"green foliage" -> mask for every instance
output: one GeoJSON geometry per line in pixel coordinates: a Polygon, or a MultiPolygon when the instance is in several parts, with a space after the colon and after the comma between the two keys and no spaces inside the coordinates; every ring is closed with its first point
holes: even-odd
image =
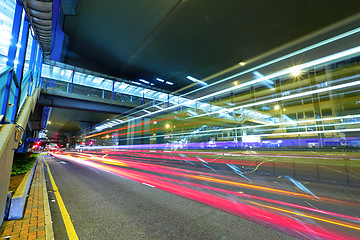
{"type": "Polygon", "coordinates": [[[12,168],[11,173],[12,176],[17,175],[25,174],[26,172],[30,170],[33,165],[39,154],[31,154],[31,156],[29,157],[30,154],[28,152],[24,152],[22,153],[15,153],[14,156],[12,168]]]}

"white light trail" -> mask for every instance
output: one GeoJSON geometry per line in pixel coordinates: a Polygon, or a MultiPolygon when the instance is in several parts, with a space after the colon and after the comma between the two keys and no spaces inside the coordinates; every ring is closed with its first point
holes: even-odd
{"type": "MultiPolygon", "coordinates": [[[[208,87],[210,87],[218,84],[231,79],[247,74],[247,73],[255,71],[262,68],[289,58],[303,53],[314,49],[325,45],[336,41],[352,35],[356,34],[360,32],[360,27],[344,33],[328,39],[312,45],[299,50],[288,54],[270,61],[265,63],[241,72],[225,78],[216,82],[209,84],[208,87]]],[[[205,88],[206,87],[201,87],[201,88],[191,91],[183,95],[184,96],[188,95],[201,90],[205,88]]]]}
{"type": "MultiPolygon", "coordinates": [[[[289,74],[291,74],[293,68],[287,68],[289,69],[282,70],[266,76],[250,81],[246,82],[230,88],[226,89],[195,99],[193,101],[199,101],[229,92],[262,82],[274,78],[289,74]]],[[[296,66],[301,69],[306,69],[312,67],[330,62],[336,60],[351,56],[360,52],[360,46],[337,53],[315,60],[296,66]]],[[[154,114],[159,114],[159,113],[180,107],[183,104],[176,104],[167,108],[140,116],[131,119],[134,120],[140,119],[144,117],[148,117],[154,114]]],[[[196,116],[197,117],[208,115],[208,114],[205,114],[196,116]]],[[[125,120],[124,123],[125,123],[131,120],[125,120]]],[[[217,112],[212,112],[213,113],[208,113],[213,114],[217,112]]],[[[357,85],[359,81],[356,81],[357,85]]],[[[290,98],[291,96],[285,96],[290,98]]],[[[237,107],[232,109],[238,109],[237,107]]],[[[359,27],[358,32],[360,31],[359,27]]],[[[251,70],[254,71],[255,69],[251,70]]],[[[270,101],[272,100],[267,100],[270,101]]]]}

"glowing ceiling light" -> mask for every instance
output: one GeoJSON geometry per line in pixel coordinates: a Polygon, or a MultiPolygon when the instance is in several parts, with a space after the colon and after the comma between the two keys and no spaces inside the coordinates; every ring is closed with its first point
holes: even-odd
{"type": "Polygon", "coordinates": [[[150,84],[151,83],[143,79],[140,79],[138,80],[146,84],[150,84]]]}
{"type": "Polygon", "coordinates": [[[157,78],[156,79],[156,80],[161,82],[165,82],[163,79],[157,78]]]}
{"type": "MultiPolygon", "coordinates": [[[[272,99],[260,102],[248,104],[236,107],[230,109],[231,111],[242,108],[254,106],[254,105],[265,104],[282,100],[300,97],[301,96],[337,89],[348,87],[356,85],[360,85],[360,81],[355,81],[355,82],[344,84],[338,86],[327,88],[319,89],[317,90],[299,94],[294,94],[286,96],[279,98],[272,99]]],[[[281,76],[290,73],[289,68],[284,70],[280,71],[258,79],[242,83],[237,86],[232,87],[195,99],[196,101],[200,101],[218,95],[238,89],[246,87],[260,82],[266,80],[281,76]]],[[[333,54],[323,58],[317,59],[301,65],[301,69],[307,69],[307,68],[321,64],[327,63],[331,61],[345,57],[347,57],[360,52],[360,46],[333,54]]],[[[161,109],[152,113],[132,118],[132,121],[155,114],[170,110],[181,106],[181,104],[176,104],[178,105],[171,106],[165,109],[161,109]]],[[[222,80],[210,85],[220,84],[219,83],[255,70],[264,66],[264,64],[256,67],[231,76],[223,79],[222,80]]],[[[273,63],[284,59],[289,57],[289,54],[280,58],[266,63],[267,66],[273,63]]],[[[196,116],[199,117],[209,115],[208,114],[203,114],[196,116]]],[[[184,95],[187,95],[195,91],[191,91],[184,95]]],[[[360,28],[359,27],[356,32],[360,32],[360,28]]],[[[306,51],[307,51],[311,48],[307,48],[306,51]]],[[[296,52],[297,55],[301,52],[296,52]]],[[[129,119],[124,122],[130,121],[129,119]]],[[[210,113],[214,115],[214,112],[210,113]]]]}
{"type": "Polygon", "coordinates": [[[191,76],[187,76],[187,79],[191,80],[191,81],[199,83],[206,86],[207,85],[209,85],[207,83],[195,78],[191,76]]]}
{"type": "Polygon", "coordinates": [[[164,82],[169,85],[173,85],[174,83],[168,81],[164,82]]]}
{"type": "Polygon", "coordinates": [[[290,72],[292,76],[294,76],[295,77],[300,75],[301,73],[301,69],[299,67],[295,66],[296,67],[291,68],[291,72],[290,72]]]}
{"type": "Polygon", "coordinates": [[[239,65],[244,66],[247,64],[244,62],[240,62],[239,65]]]}
{"type": "Polygon", "coordinates": [[[279,110],[280,108],[280,106],[279,105],[275,105],[274,108],[274,110],[279,110]]]}
{"type": "Polygon", "coordinates": [[[166,123],[165,128],[170,128],[170,126],[171,125],[167,124],[166,123]]]}
{"type": "MultiPolygon", "coordinates": [[[[210,84],[210,86],[216,85],[228,80],[248,73],[253,71],[270,65],[289,58],[297,55],[311,50],[322,46],[333,42],[339,40],[357,33],[360,32],[360,27],[344,33],[331,38],[325,40],[315,44],[299,50],[283,56],[265,63],[259,65],[250,69],[241,72],[218,81],[210,84]]],[[[191,94],[202,89],[203,88],[201,88],[189,92],[183,95],[184,96],[191,94]]]]}

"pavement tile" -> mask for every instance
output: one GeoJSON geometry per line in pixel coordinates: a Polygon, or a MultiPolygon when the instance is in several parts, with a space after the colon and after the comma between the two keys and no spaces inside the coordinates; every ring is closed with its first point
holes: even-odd
{"type": "Polygon", "coordinates": [[[3,236],[7,236],[11,234],[13,231],[11,228],[8,228],[4,230],[3,235],[3,236]]]}
{"type": "Polygon", "coordinates": [[[45,232],[45,221],[44,198],[44,191],[44,187],[45,181],[43,171],[43,163],[39,160],[30,189],[28,196],[27,203],[25,211],[23,218],[18,220],[4,221],[1,227],[0,232],[1,239],[4,239],[4,237],[11,236],[10,240],[19,239],[29,240],[34,239],[46,239],[45,232]]]}
{"type": "Polygon", "coordinates": [[[32,233],[30,234],[29,234],[27,239],[30,240],[35,240],[37,238],[36,233],[32,233]]]}

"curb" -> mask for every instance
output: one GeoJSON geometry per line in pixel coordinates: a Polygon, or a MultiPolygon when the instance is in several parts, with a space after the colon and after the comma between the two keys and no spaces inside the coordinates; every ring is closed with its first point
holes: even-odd
{"type": "Polygon", "coordinates": [[[4,220],[7,220],[8,218],[10,207],[11,198],[13,193],[10,191],[8,191],[6,202],[4,216],[4,220]]]}
{"type": "Polygon", "coordinates": [[[34,175],[35,169],[37,165],[38,160],[37,158],[31,170],[27,172],[25,176],[21,182],[11,200],[10,209],[8,217],[8,220],[14,220],[19,219],[23,217],[26,200],[32,180],[34,175]]]}
{"type": "Polygon", "coordinates": [[[42,169],[43,183],[43,187],[44,205],[45,225],[45,234],[46,240],[55,240],[54,235],[52,223],[50,208],[48,196],[47,191],[45,175],[45,170],[44,157],[42,157],[43,171],[42,169]]]}

